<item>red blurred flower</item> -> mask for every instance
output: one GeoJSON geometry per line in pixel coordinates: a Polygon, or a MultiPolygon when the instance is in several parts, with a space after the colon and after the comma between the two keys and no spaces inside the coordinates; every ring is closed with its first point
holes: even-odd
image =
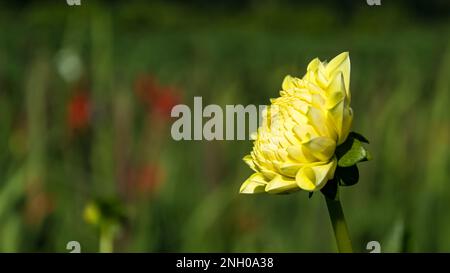
{"type": "Polygon", "coordinates": [[[148,107],[150,114],[151,114],[163,119],[169,119],[171,111],[173,107],[181,102],[181,93],[176,87],[172,86],[165,86],[161,85],[150,75],[143,75],[138,77],[135,83],[135,88],[138,98],[148,107]]]}
{"type": "Polygon", "coordinates": [[[77,91],[71,98],[68,104],[67,111],[67,121],[69,126],[72,131],[81,131],[85,129],[89,126],[91,115],[91,110],[90,99],[86,91],[77,91]]]}
{"type": "Polygon", "coordinates": [[[162,91],[156,99],[153,104],[154,113],[161,116],[162,117],[169,118],[170,116],[171,111],[173,107],[180,103],[181,99],[180,100],[179,92],[173,87],[167,87],[161,90],[162,91]]]}
{"type": "Polygon", "coordinates": [[[155,79],[150,75],[141,75],[136,79],[135,84],[135,90],[137,95],[140,100],[146,103],[151,102],[153,98],[157,96],[159,86],[158,85],[155,79]]]}
{"type": "Polygon", "coordinates": [[[28,193],[28,197],[27,197],[25,205],[25,219],[26,223],[32,226],[39,226],[46,217],[53,212],[54,208],[54,202],[52,197],[47,193],[43,191],[39,191],[34,193],[28,193]]]}
{"type": "Polygon", "coordinates": [[[235,216],[235,220],[237,223],[237,228],[240,233],[245,232],[249,232],[249,233],[253,232],[257,229],[262,225],[261,221],[253,214],[246,211],[244,212],[240,211],[238,212],[237,212],[235,216]]]}
{"type": "Polygon", "coordinates": [[[130,191],[133,195],[140,194],[140,195],[155,194],[159,189],[164,181],[165,177],[165,173],[161,166],[154,164],[147,164],[140,167],[132,169],[130,177],[130,182],[128,186],[130,191]]]}

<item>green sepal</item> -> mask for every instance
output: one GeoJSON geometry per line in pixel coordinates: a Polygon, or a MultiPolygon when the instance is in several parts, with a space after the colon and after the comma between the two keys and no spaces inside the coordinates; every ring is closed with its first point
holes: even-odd
{"type": "Polygon", "coordinates": [[[338,167],[336,170],[335,177],[336,175],[339,179],[339,185],[344,186],[350,186],[354,185],[358,182],[359,178],[359,173],[357,165],[352,165],[354,166],[346,167],[338,167]]]}
{"type": "Polygon", "coordinates": [[[336,153],[338,160],[338,167],[349,167],[354,165],[359,162],[370,160],[372,156],[368,152],[364,147],[361,142],[368,142],[366,138],[361,135],[357,133],[350,133],[345,142],[340,145],[336,148],[336,153]]]}
{"type": "Polygon", "coordinates": [[[357,139],[362,142],[369,144],[369,140],[367,138],[360,134],[356,132],[351,132],[349,133],[349,137],[351,137],[357,139]]]}
{"type": "Polygon", "coordinates": [[[333,179],[329,180],[326,184],[321,190],[322,194],[323,194],[328,198],[332,200],[336,200],[337,199],[338,187],[338,181],[339,179],[336,175],[333,179]]]}

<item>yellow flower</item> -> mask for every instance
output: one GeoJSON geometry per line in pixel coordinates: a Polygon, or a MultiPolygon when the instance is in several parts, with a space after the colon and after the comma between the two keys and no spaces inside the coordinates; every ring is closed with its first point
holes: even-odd
{"type": "Polygon", "coordinates": [[[302,189],[310,192],[320,190],[334,175],[337,165],[335,150],[337,146],[345,141],[349,133],[353,115],[350,106],[350,61],[348,52],[343,52],[329,62],[322,62],[317,58],[309,63],[306,73],[302,79],[289,76],[285,77],[279,97],[271,100],[271,104],[264,113],[262,125],[255,134],[253,151],[242,159],[255,171],[241,186],[240,193],[252,194],[261,192],[276,193],[285,193],[302,189]]]}

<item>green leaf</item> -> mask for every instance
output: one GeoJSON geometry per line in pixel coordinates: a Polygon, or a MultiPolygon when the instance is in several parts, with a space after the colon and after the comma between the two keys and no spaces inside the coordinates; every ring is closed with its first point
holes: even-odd
{"type": "Polygon", "coordinates": [[[352,166],[348,167],[337,167],[335,176],[336,175],[340,178],[340,182],[339,184],[343,186],[350,186],[354,185],[358,182],[359,178],[359,172],[356,164],[352,166]]]}
{"type": "Polygon", "coordinates": [[[338,166],[343,167],[348,167],[354,165],[359,162],[367,160],[367,152],[365,148],[364,148],[359,140],[354,138],[348,138],[345,142],[337,148],[336,154],[338,155],[338,166]]]}
{"type": "Polygon", "coordinates": [[[368,142],[367,138],[360,134],[355,132],[350,132],[348,137],[350,137],[356,139],[357,139],[362,142],[369,144],[369,140],[368,142]]]}

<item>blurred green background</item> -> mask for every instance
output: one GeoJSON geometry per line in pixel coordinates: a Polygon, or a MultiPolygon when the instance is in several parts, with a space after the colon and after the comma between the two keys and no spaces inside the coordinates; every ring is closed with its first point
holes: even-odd
{"type": "Polygon", "coordinates": [[[369,137],[373,161],[360,165],[361,179],[356,186],[342,189],[341,196],[355,250],[365,252],[367,241],[380,241],[382,252],[450,252],[449,100],[450,84],[450,25],[449,1],[385,1],[379,6],[370,6],[364,1],[173,1],[81,1],[81,6],[68,6],[65,1],[8,1],[0,4],[0,252],[66,252],[67,241],[80,241],[82,252],[97,252],[101,243],[106,250],[112,243],[115,252],[335,252],[336,248],[323,196],[315,193],[310,200],[306,192],[278,196],[266,195],[250,196],[238,194],[239,186],[252,172],[240,159],[251,150],[252,141],[173,141],[170,135],[172,105],[182,103],[192,106],[194,96],[203,96],[203,104],[269,104],[269,98],[276,97],[285,74],[301,76],[312,58],[330,59],[342,51],[349,51],[352,63],[351,88],[355,117],[353,129],[369,137]]]}

